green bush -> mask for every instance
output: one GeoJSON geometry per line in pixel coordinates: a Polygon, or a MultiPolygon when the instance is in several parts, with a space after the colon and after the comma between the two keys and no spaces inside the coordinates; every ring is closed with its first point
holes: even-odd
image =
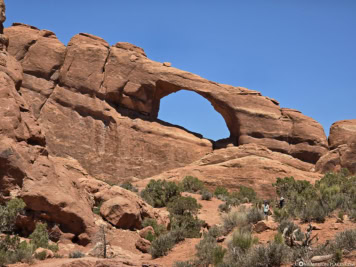
{"type": "Polygon", "coordinates": [[[313,185],[306,181],[297,181],[292,177],[287,177],[283,179],[277,177],[277,182],[274,184],[277,194],[284,197],[286,201],[285,207],[281,210],[276,209],[274,217],[278,222],[289,217],[296,217],[300,218],[305,222],[315,221],[324,223],[326,216],[338,209],[347,213],[352,219],[356,217],[356,176],[350,176],[348,172],[344,170],[338,173],[326,173],[323,178],[318,181],[313,185]]]}
{"type": "Polygon", "coordinates": [[[229,212],[227,215],[223,216],[223,226],[225,233],[229,233],[230,232],[236,227],[243,227],[247,225],[248,225],[247,214],[246,212],[242,211],[231,211],[233,212],[229,212]]]}
{"type": "Polygon", "coordinates": [[[288,230],[285,232],[285,236],[290,236],[295,230],[299,230],[297,231],[296,232],[296,240],[299,241],[303,240],[304,236],[304,235],[299,226],[298,226],[291,221],[285,220],[286,221],[282,221],[278,227],[278,232],[282,234],[285,230],[286,229],[288,230]]]}
{"type": "Polygon", "coordinates": [[[204,190],[202,191],[202,195],[201,199],[204,200],[211,200],[213,196],[213,195],[210,191],[206,190],[204,190]]]}
{"type": "Polygon", "coordinates": [[[308,222],[315,221],[319,223],[323,223],[325,220],[326,215],[327,217],[327,212],[324,208],[324,207],[319,204],[318,202],[314,201],[312,201],[306,206],[305,207],[300,215],[301,220],[304,222],[308,222]]]}
{"type": "Polygon", "coordinates": [[[225,197],[229,196],[229,192],[228,191],[225,187],[219,186],[217,186],[214,192],[214,195],[218,197],[219,196],[227,196],[225,197]]]}
{"type": "Polygon", "coordinates": [[[0,205],[0,232],[12,232],[15,224],[16,217],[17,217],[19,213],[23,211],[26,205],[22,199],[14,198],[7,202],[5,206],[0,205]]]}
{"type": "Polygon", "coordinates": [[[156,258],[161,257],[167,255],[168,251],[170,251],[173,247],[175,244],[175,240],[173,236],[169,233],[162,235],[155,239],[152,243],[149,251],[152,257],[152,258],[156,258]]]}
{"type": "Polygon", "coordinates": [[[214,264],[214,266],[216,266],[221,263],[222,263],[226,250],[219,245],[217,244],[216,239],[212,236],[208,234],[209,235],[204,235],[204,237],[196,246],[196,251],[197,251],[196,255],[198,259],[199,264],[203,266],[207,266],[210,264],[214,264]]]}
{"type": "Polygon", "coordinates": [[[245,253],[254,245],[258,243],[258,238],[252,236],[251,232],[247,231],[236,230],[233,234],[232,238],[228,244],[229,248],[233,250],[233,249],[237,249],[242,252],[245,253]]]}
{"type": "Polygon", "coordinates": [[[170,182],[159,180],[151,180],[146,187],[141,193],[141,197],[148,203],[152,206],[155,207],[159,208],[160,207],[164,207],[170,202],[174,199],[180,196],[180,190],[178,186],[174,182],[170,182]]]}
{"type": "Polygon", "coordinates": [[[252,267],[269,266],[273,267],[274,266],[281,266],[282,264],[286,264],[290,262],[291,252],[289,247],[283,244],[280,244],[273,242],[266,245],[262,245],[254,247],[246,256],[246,260],[245,258],[243,267],[252,267]]]}
{"type": "Polygon", "coordinates": [[[223,235],[223,228],[215,225],[213,226],[209,229],[208,234],[209,235],[215,238],[216,238],[223,235]]]}
{"type": "Polygon", "coordinates": [[[191,197],[184,197],[180,196],[182,197],[177,197],[174,201],[170,202],[167,206],[168,210],[171,214],[178,215],[182,215],[189,214],[193,215],[197,214],[197,213],[201,206],[197,203],[197,200],[191,197]]]}
{"type": "Polygon", "coordinates": [[[277,208],[273,210],[273,215],[272,215],[275,221],[277,222],[281,222],[289,219],[290,217],[290,215],[286,208],[282,208],[282,209],[277,208]]]}
{"type": "Polygon", "coordinates": [[[158,224],[156,220],[152,218],[145,218],[142,224],[144,228],[148,226],[151,226],[154,230],[154,234],[156,238],[162,234],[166,233],[167,231],[166,227],[164,225],[158,224]]]}
{"type": "Polygon", "coordinates": [[[58,252],[59,249],[58,244],[48,244],[48,247],[47,248],[53,252],[58,252]]]}
{"type": "Polygon", "coordinates": [[[36,259],[41,260],[45,260],[47,256],[47,255],[46,251],[41,251],[43,252],[35,253],[35,255],[34,255],[36,259]]]}
{"type": "Polygon", "coordinates": [[[176,267],[194,267],[196,266],[193,262],[189,261],[186,261],[182,262],[175,262],[173,266],[176,267]]]}
{"type": "Polygon", "coordinates": [[[75,252],[70,252],[69,257],[70,258],[81,258],[85,257],[85,254],[80,251],[73,251],[75,252]]]}
{"type": "Polygon", "coordinates": [[[138,192],[138,189],[129,182],[124,182],[124,183],[120,185],[120,187],[133,192],[138,192]]]}
{"type": "Polygon", "coordinates": [[[92,210],[93,212],[94,213],[98,215],[100,215],[100,211],[101,207],[104,202],[103,200],[99,202],[99,204],[98,202],[96,206],[94,206],[92,210]]]}
{"type": "Polygon", "coordinates": [[[36,226],[35,230],[33,232],[29,237],[31,239],[30,243],[34,245],[35,249],[40,248],[38,247],[44,248],[48,248],[49,237],[48,234],[47,228],[47,224],[43,223],[37,223],[36,226]]]}
{"type": "Polygon", "coordinates": [[[29,244],[25,241],[20,242],[20,238],[17,236],[12,236],[7,235],[0,237],[0,266],[5,266],[5,265],[14,263],[22,261],[22,262],[31,263],[32,261],[32,255],[34,251],[34,247],[30,244],[29,244]]]}
{"type": "Polygon", "coordinates": [[[188,214],[186,215],[175,215],[170,217],[171,225],[172,230],[179,229],[182,231],[182,236],[186,238],[199,238],[200,236],[200,232],[201,228],[204,224],[204,221],[203,221],[199,219],[195,216],[188,214]]]}
{"type": "Polygon", "coordinates": [[[183,192],[192,192],[192,193],[200,191],[204,189],[204,183],[197,178],[192,176],[187,176],[181,181],[180,185],[182,189],[183,192]]]}
{"type": "Polygon", "coordinates": [[[218,206],[218,208],[220,212],[224,212],[226,213],[230,211],[231,209],[231,207],[229,203],[227,202],[223,203],[218,206]]]}
{"type": "Polygon", "coordinates": [[[149,231],[144,238],[152,243],[155,238],[155,235],[150,231],[149,231]]]}
{"type": "Polygon", "coordinates": [[[264,213],[260,210],[256,208],[251,208],[247,213],[247,219],[248,223],[256,224],[258,222],[264,219],[264,213]]]}
{"type": "Polygon", "coordinates": [[[247,202],[252,202],[257,199],[257,195],[253,188],[248,187],[244,186],[240,186],[239,191],[237,194],[237,198],[242,201],[246,200],[247,198],[247,202]]]}

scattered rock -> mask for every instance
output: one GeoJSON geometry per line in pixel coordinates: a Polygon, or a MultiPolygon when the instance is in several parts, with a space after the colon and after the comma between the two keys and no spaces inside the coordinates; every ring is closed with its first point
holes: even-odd
{"type": "Polygon", "coordinates": [[[151,242],[150,241],[143,238],[139,238],[135,244],[136,248],[142,252],[144,253],[148,253],[151,245],[151,242]]]}
{"type": "Polygon", "coordinates": [[[167,67],[171,67],[172,64],[169,62],[163,62],[163,66],[167,67]]]}
{"type": "Polygon", "coordinates": [[[263,220],[258,222],[253,226],[253,230],[257,233],[260,233],[269,230],[276,230],[278,227],[277,223],[270,221],[263,220]]]}

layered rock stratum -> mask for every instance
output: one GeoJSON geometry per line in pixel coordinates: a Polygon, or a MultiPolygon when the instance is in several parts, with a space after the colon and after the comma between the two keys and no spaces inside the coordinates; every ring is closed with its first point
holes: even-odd
{"type": "Polygon", "coordinates": [[[149,59],[143,49],[131,44],[119,42],[111,47],[104,39],[85,33],[81,33],[73,37],[67,46],[60,42],[53,32],[24,24],[16,23],[3,31],[4,11],[0,14],[0,203],[18,196],[26,201],[27,209],[18,224],[26,234],[33,230],[36,221],[45,221],[64,236],[72,235],[74,241],[85,245],[97,230],[98,224],[91,209],[103,201],[100,215],[117,228],[140,229],[144,218],[154,218],[163,223],[167,224],[167,215],[149,206],[134,194],[118,187],[111,187],[102,181],[120,183],[127,180],[135,182],[139,186],[144,186],[150,178],[180,180],[186,175],[194,175],[211,187],[222,185],[234,190],[241,185],[251,186],[263,197],[274,197],[272,184],[277,177],[291,176],[313,182],[321,177],[321,173],[345,167],[356,173],[356,157],[355,120],[339,122],[333,125],[328,142],[322,127],[318,122],[296,110],[280,107],[278,101],[262,95],[259,91],[212,82],[198,76],[149,59]],[[158,120],[160,100],[166,96],[180,90],[193,91],[210,101],[215,110],[222,115],[230,132],[229,138],[216,141],[206,139],[181,127],[158,120]]]}

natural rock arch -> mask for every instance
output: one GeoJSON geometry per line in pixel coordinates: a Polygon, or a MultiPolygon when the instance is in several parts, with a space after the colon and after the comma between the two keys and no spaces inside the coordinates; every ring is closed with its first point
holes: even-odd
{"type": "Polygon", "coordinates": [[[221,115],[224,121],[229,132],[229,136],[223,139],[228,139],[232,144],[237,145],[238,136],[239,130],[238,123],[234,121],[233,112],[228,109],[222,108],[222,104],[218,105],[211,96],[209,98],[209,94],[198,91],[200,90],[195,90],[188,88],[179,88],[173,85],[167,84],[163,83],[165,82],[158,81],[156,84],[156,92],[152,107],[151,118],[156,119],[160,110],[160,106],[161,100],[170,95],[178,92],[183,90],[196,93],[202,97],[210,103],[215,111],[221,115]]]}

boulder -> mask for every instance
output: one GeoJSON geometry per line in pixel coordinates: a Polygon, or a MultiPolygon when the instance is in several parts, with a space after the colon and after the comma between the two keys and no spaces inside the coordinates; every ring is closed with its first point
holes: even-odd
{"type": "Polygon", "coordinates": [[[110,188],[99,192],[94,195],[98,202],[104,201],[100,209],[101,215],[112,224],[119,228],[128,229],[141,229],[144,218],[152,218],[156,219],[158,223],[166,225],[169,220],[167,211],[164,213],[159,210],[152,207],[145,202],[134,193],[117,186],[114,186],[110,188]]]}
{"type": "Polygon", "coordinates": [[[151,245],[151,242],[143,238],[139,238],[135,244],[136,248],[142,252],[144,253],[148,253],[151,245]]]}
{"type": "Polygon", "coordinates": [[[272,221],[263,220],[258,222],[253,226],[253,230],[257,233],[259,233],[263,232],[267,230],[276,230],[278,228],[278,224],[272,221]]]}
{"type": "Polygon", "coordinates": [[[336,122],[330,127],[329,143],[332,150],[325,154],[320,158],[316,164],[316,171],[323,173],[330,172],[330,171],[335,172],[339,171],[343,168],[348,169],[352,174],[356,174],[356,120],[345,120],[336,122]]]}
{"type": "Polygon", "coordinates": [[[341,145],[344,145],[349,143],[351,138],[356,136],[356,119],[352,119],[354,120],[344,120],[333,123],[330,129],[329,139],[329,145],[330,149],[334,149],[341,145]]]}

